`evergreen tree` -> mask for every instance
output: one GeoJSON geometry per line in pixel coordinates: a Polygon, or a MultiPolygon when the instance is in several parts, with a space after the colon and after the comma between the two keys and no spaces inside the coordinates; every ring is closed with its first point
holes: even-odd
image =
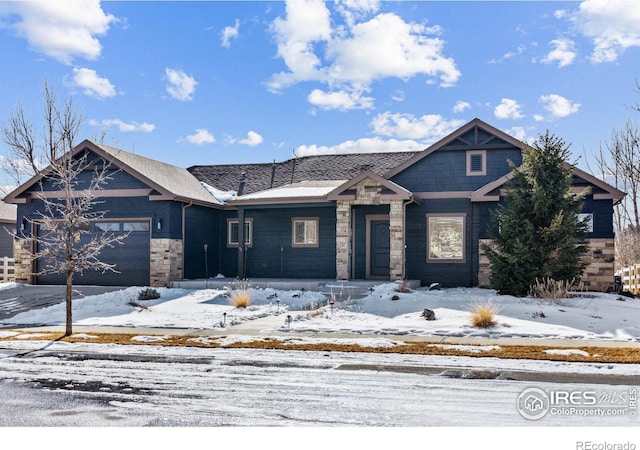
{"type": "Polygon", "coordinates": [[[492,242],[491,246],[483,245],[483,250],[490,261],[492,270],[491,279],[492,285],[499,293],[525,297],[536,280],[550,279],[569,282],[580,278],[587,264],[582,256],[588,251],[585,245],[580,244],[587,234],[587,223],[580,220],[579,216],[586,193],[574,194],[572,185],[573,169],[564,165],[569,157],[569,148],[562,139],[547,132],[531,146],[525,145],[523,152],[523,162],[520,168],[511,163],[513,177],[506,186],[505,202],[499,205],[492,215],[494,228],[490,231],[492,242]]]}

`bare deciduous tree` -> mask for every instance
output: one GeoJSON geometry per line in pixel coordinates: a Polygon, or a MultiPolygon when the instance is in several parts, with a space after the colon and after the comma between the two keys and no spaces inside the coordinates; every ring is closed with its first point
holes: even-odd
{"type": "Polygon", "coordinates": [[[616,206],[614,214],[614,224],[616,231],[616,266],[621,267],[640,262],[640,246],[637,245],[640,240],[640,130],[629,120],[622,128],[613,130],[610,140],[603,150],[602,146],[596,157],[600,177],[622,191],[626,192],[627,196],[616,206]]]}
{"type": "Polygon", "coordinates": [[[21,184],[25,176],[40,175],[38,193],[34,193],[38,206],[36,217],[30,221],[32,225],[30,232],[20,234],[15,238],[28,240],[30,245],[26,246],[31,260],[42,259],[41,269],[38,274],[64,274],[66,278],[66,324],[65,335],[72,335],[72,308],[73,276],[86,270],[115,271],[115,265],[100,261],[100,253],[104,248],[122,244],[128,234],[90,233],[90,223],[105,216],[107,212],[99,210],[98,192],[109,182],[112,171],[108,161],[91,159],[86,153],[74,152],[74,143],[82,122],[81,117],[74,109],[71,99],[60,106],[50,88],[45,84],[43,94],[42,128],[37,130],[28,119],[22,107],[17,107],[3,128],[4,141],[9,151],[9,157],[5,159],[5,169],[10,169],[16,182],[21,184]]]}

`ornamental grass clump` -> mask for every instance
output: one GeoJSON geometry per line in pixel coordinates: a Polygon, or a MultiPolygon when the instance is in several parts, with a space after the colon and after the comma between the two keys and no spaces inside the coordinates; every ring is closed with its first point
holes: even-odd
{"type": "Polygon", "coordinates": [[[245,308],[251,305],[251,296],[248,290],[240,289],[242,290],[235,290],[231,292],[230,297],[232,305],[236,308],[245,308]]]}
{"type": "Polygon", "coordinates": [[[571,288],[575,283],[575,279],[569,281],[555,280],[549,277],[541,279],[536,278],[535,284],[530,287],[529,296],[534,298],[550,300],[561,305],[563,299],[575,297],[575,295],[569,292],[571,288]]]}
{"type": "Polygon", "coordinates": [[[231,303],[235,308],[245,308],[251,305],[251,295],[249,291],[250,285],[246,279],[240,279],[236,282],[235,282],[232,288],[227,288],[229,291],[229,295],[231,303]]]}
{"type": "Polygon", "coordinates": [[[471,312],[471,323],[473,327],[480,328],[490,328],[496,326],[497,322],[495,316],[497,312],[497,308],[494,304],[490,303],[483,303],[485,304],[476,305],[471,312]]]}

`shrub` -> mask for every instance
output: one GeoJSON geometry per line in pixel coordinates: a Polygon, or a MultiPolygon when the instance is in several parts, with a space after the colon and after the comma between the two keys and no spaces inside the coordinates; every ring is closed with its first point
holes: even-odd
{"type": "Polygon", "coordinates": [[[473,327],[480,328],[489,328],[497,325],[497,321],[495,319],[495,315],[497,312],[497,307],[491,303],[486,303],[475,306],[471,312],[471,323],[473,327]]]}
{"type": "Polygon", "coordinates": [[[157,299],[161,296],[156,289],[151,288],[147,288],[139,292],[138,296],[138,300],[148,300],[157,299]]]}

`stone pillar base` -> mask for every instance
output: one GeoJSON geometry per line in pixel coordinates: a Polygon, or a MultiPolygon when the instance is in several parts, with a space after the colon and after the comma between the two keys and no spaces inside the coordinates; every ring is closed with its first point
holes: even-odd
{"type": "Polygon", "coordinates": [[[183,244],[182,240],[176,239],[151,239],[150,278],[150,285],[154,287],[167,287],[171,281],[179,280],[183,278],[183,244]]]}

